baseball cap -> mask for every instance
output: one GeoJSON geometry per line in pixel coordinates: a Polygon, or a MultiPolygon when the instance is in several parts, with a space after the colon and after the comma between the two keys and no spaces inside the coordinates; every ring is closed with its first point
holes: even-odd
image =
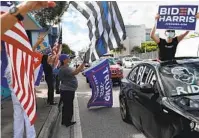
{"type": "Polygon", "coordinates": [[[61,61],[64,61],[66,59],[70,59],[70,56],[66,54],[61,54],[59,57],[60,62],[61,61]]]}

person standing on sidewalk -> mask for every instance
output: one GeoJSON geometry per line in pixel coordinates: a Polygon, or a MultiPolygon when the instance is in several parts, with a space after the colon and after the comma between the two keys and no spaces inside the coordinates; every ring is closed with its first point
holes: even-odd
{"type": "MultiPolygon", "coordinates": [[[[47,84],[48,90],[48,94],[47,103],[51,105],[55,105],[56,103],[54,101],[54,86],[53,71],[53,67],[56,57],[56,55],[42,55],[42,59],[41,63],[42,63],[45,76],[45,80],[47,84]]],[[[41,43],[44,41],[44,38],[40,36],[39,35],[37,43],[33,46],[33,51],[37,50],[36,49],[39,45],[41,43]]]]}
{"type": "MultiPolygon", "coordinates": [[[[178,36],[175,36],[175,30],[167,30],[165,31],[166,39],[160,38],[159,37],[155,35],[156,27],[156,23],[152,30],[150,36],[157,44],[159,48],[159,59],[162,61],[170,60],[174,59],[178,43],[182,40],[184,39],[184,37],[188,35],[189,31],[187,31],[184,33],[178,36]]],[[[158,13],[155,18],[156,22],[157,22],[157,21],[160,17],[160,16],[158,13]]],[[[199,18],[199,12],[196,16],[196,18],[199,18]]]]}
{"type": "Polygon", "coordinates": [[[75,124],[77,122],[72,122],[73,112],[73,102],[75,94],[75,90],[76,91],[78,86],[78,82],[76,77],[75,75],[79,74],[84,67],[85,65],[85,61],[77,68],[74,71],[70,66],[69,68],[69,64],[71,61],[69,55],[65,54],[61,54],[59,58],[60,61],[62,66],[60,68],[58,75],[59,79],[61,83],[60,86],[61,100],[63,101],[62,116],[62,122],[61,124],[66,126],[67,127],[68,127],[75,124]]]}

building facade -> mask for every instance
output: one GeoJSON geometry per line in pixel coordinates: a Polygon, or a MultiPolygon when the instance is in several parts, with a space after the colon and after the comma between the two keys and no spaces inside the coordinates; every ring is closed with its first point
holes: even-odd
{"type": "Polygon", "coordinates": [[[144,29],[146,30],[146,35],[145,33],[146,39],[146,41],[152,41],[152,40],[150,36],[151,30],[153,29],[149,28],[144,29]]]}
{"type": "Polygon", "coordinates": [[[121,52],[121,54],[122,56],[131,54],[131,52],[133,48],[133,47],[140,46],[141,46],[141,43],[146,41],[146,36],[147,38],[146,34],[148,33],[145,33],[149,31],[147,30],[146,29],[145,25],[125,25],[126,32],[127,36],[126,40],[124,42],[124,46],[126,49],[126,50],[121,52]]]}

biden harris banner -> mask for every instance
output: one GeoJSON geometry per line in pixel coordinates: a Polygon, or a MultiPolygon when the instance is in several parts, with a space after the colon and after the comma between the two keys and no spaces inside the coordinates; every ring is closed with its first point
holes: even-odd
{"type": "Polygon", "coordinates": [[[113,103],[112,92],[112,85],[111,74],[108,60],[107,59],[103,59],[105,60],[100,61],[97,65],[88,69],[84,72],[86,76],[87,77],[92,89],[92,94],[91,98],[88,103],[87,106],[89,108],[95,106],[99,106],[112,107],[113,103]]]}
{"type": "Polygon", "coordinates": [[[169,5],[165,5],[163,6],[159,6],[159,8],[158,12],[160,16],[160,17],[157,22],[157,29],[161,29],[178,30],[195,30],[196,26],[196,17],[195,17],[197,13],[198,9],[198,5],[173,5],[167,6],[169,5]]]}

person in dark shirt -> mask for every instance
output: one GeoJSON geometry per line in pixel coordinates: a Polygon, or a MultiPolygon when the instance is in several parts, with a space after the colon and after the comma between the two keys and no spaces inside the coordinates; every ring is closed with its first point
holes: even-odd
{"type": "Polygon", "coordinates": [[[56,103],[54,101],[54,85],[53,72],[53,68],[52,66],[54,62],[55,58],[55,56],[43,55],[42,60],[42,62],[40,63],[42,63],[45,76],[45,80],[47,84],[48,88],[48,96],[47,103],[51,105],[55,105],[56,103]]]}
{"type": "MultiPolygon", "coordinates": [[[[166,39],[160,38],[159,37],[155,35],[156,27],[156,23],[154,27],[152,30],[150,35],[153,40],[157,43],[159,50],[159,60],[164,61],[170,60],[174,59],[178,43],[190,32],[188,31],[187,31],[184,33],[178,36],[175,36],[175,30],[166,30],[165,33],[166,39]]],[[[158,13],[155,18],[156,22],[160,17],[160,16],[158,13]]],[[[197,13],[196,18],[199,18],[197,13]]]]}
{"type": "MultiPolygon", "coordinates": [[[[48,88],[48,96],[47,103],[51,105],[55,105],[56,103],[54,101],[54,86],[53,71],[53,65],[55,61],[56,57],[56,55],[42,55],[42,59],[41,64],[43,65],[43,69],[45,76],[45,80],[47,84],[48,88]]],[[[36,49],[39,45],[41,43],[45,40],[44,39],[42,36],[39,36],[37,42],[33,47],[33,51],[37,50],[36,49]]]]}

